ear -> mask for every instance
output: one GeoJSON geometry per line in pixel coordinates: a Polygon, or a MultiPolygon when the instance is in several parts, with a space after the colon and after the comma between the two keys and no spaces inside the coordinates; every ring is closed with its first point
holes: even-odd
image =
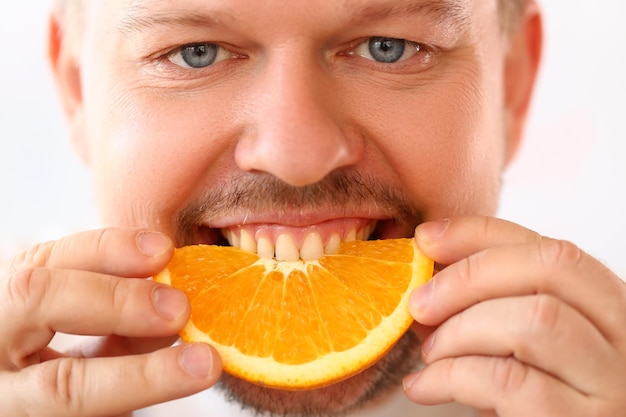
{"type": "Polygon", "coordinates": [[[504,78],[506,118],[507,150],[506,161],[510,162],[519,147],[523,133],[525,123],[529,108],[541,57],[543,40],[543,33],[541,13],[534,0],[525,1],[524,13],[518,25],[510,35],[509,48],[505,64],[505,74],[504,78]]]}
{"type": "Polygon", "coordinates": [[[88,163],[88,155],[85,128],[84,111],[81,80],[80,60],[77,35],[76,31],[69,27],[69,23],[61,10],[56,9],[52,11],[49,19],[48,46],[48,55],[53,75],[65,114],[67,118],[70,135],[76,150],[83,160],[88,163]]]}

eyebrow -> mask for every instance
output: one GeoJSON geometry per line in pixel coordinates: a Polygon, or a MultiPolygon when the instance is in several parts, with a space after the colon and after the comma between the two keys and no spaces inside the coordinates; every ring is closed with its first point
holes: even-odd
{"type": "Polygon", "coordinates": [[[433,19],[439,23],[443,23],[452,24],[463,27],[469,23],[470,17],[467,8],[463,6],[461,0],[429,0],[421,1],[417,0],[409,1],[392,1],[390,2],[384,2],[377,4],[368,4],[359,9],[353,14],[352,23],[358,23],[362,24],[372,23],[381,20],[406,16],[425,16],[433,19]]]}
{"type": "Polygon", "coordinates": [[[127,9],[126,16],[118,23],[118,30],[126,35],[135,32],[142,32],[155,26],[168,26],[175,27],[186,26],[199,27],[197,26],[209,27],[223,25],[225,21],[229,21],[234,20],[233,15],[226,11],[215,11],[210,13],[197,11],[172,11],[154,12],[148,7],[142,6],[140,1],[135,1],[133,5],[127,9]]]}
{"type": "MultiPolygon", "coordinates": [[[[404,1],[393,0],[372,4],[367,4],[352,10],[347,10],[348,20],[351,24],[367,24],[382,20],[407,16],[418,16],[422,15],[433,19],[438,23],[452,24],[462,27],[466,26],[470,19],[467,9],[463,7],[460,0],[420,0],[404,1]]],[[[118,25],[118,30],[123,33],[128,34],[135,32],[142,32],[155,26],[163,26],[178,27],[183,26],[200,27],[213,27],[223,25],[225,21],[232,21],[237,19],[233,13],[223,10],[209,12],[193,11],[173,11],[153,12],[150,7],[144,6],[142,0],[135,0],[127,10],[126,14],[118,25]]]]}

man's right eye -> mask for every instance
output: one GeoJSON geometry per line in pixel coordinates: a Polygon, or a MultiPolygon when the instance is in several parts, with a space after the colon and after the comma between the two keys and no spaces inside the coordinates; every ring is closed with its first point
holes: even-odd
{"type": "Polygon", "coordinates": [[[168,54],[169,61],[184,68],[193,68],[195,69],[204,68],[224,60],[231,58],[232,54],[224,48],[216,44],[210,43],[199,43],[195,44],[185,45],[178,48],[168,54]]]}

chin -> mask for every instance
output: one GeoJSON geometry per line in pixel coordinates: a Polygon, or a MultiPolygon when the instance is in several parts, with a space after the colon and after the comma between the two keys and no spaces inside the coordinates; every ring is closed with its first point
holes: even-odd
{"type": "Polygon", "coordinates": [[[227,374],[223,375],[217,387],[229,401],[239,403],[241,407],[266,416],[297,417],[331,417],[344,416],[349,412],[386,399],[391,392],[400,388],[403,376],[416,369],[420,361],[420,343],[414,332],[409,330],[381,360],[359,374],[329,386],[307,391],[291,391],[268,388],[252,384],[227,374]]]}

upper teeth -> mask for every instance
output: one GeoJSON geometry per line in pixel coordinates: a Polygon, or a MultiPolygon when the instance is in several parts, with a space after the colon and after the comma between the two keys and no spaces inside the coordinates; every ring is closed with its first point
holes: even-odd
{"type": "Polygon", "coordinates": [[[344,241],[363,240],[367,239],[373,230],[376,224],[370,224],[359,230],[353,229],[349,231],[343,237],[338,233],[332,233],[324,243],[322,236],[317,231],[313,231],[305,235],[300,248],[290,233],[280,233],[274,241],[263,235],[256,240],[252,233],[244,228],[224,230],[223,233],[231,245],[250,252],[256,253],[260,256],[266,258],[274,258],[280,261],[315,260],[321,257],[325,254],[332,254],[337,252],[343,240],[344,241]]]}

